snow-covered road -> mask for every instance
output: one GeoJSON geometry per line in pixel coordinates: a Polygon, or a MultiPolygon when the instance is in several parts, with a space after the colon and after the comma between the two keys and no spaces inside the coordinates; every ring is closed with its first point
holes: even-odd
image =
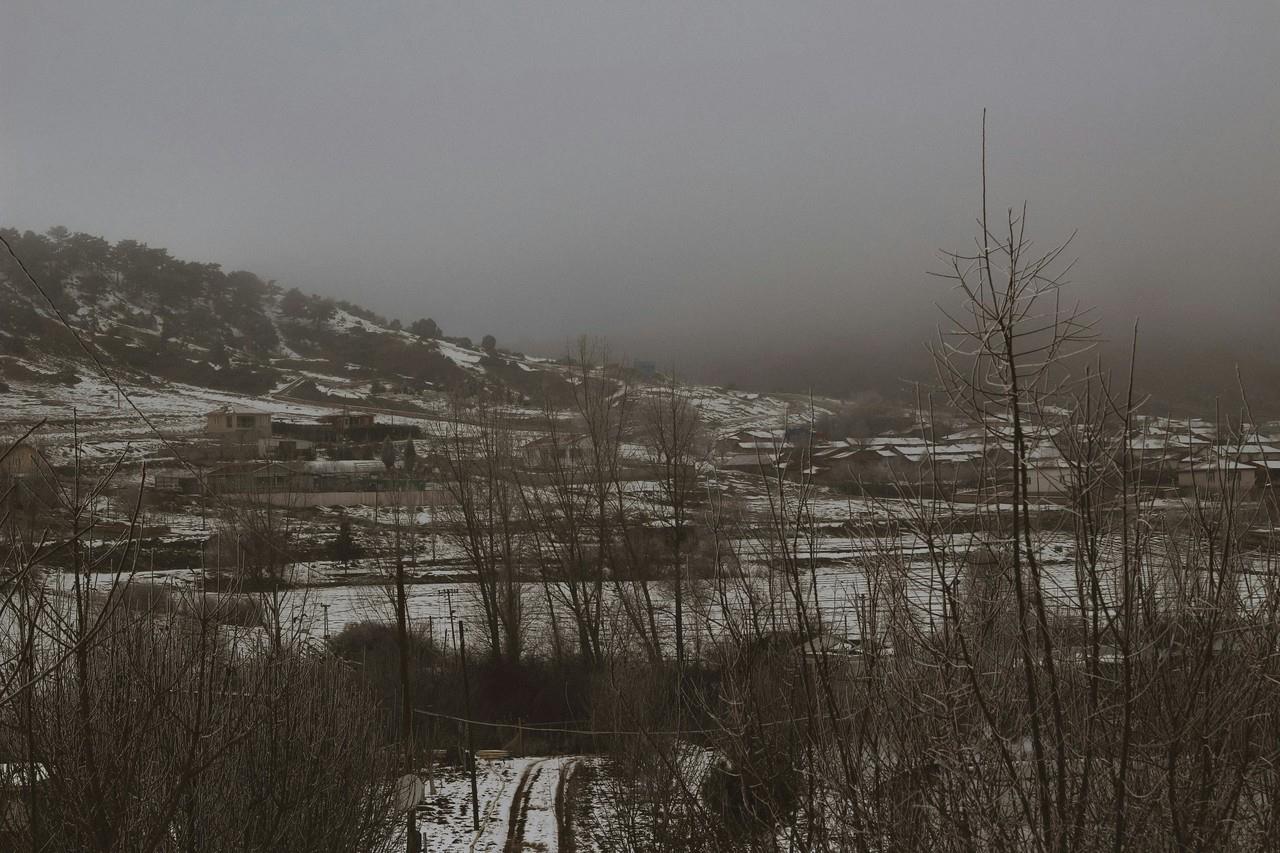
{"type": "Polygon", "coordinates": [[[553,853],[559,852],[562,821],[559,806],[561,800],[560,791],[574,758],[570,757],[555,757],[545,759],[527,767],[523,774],[512,803],[508,821],[508,836],[505,853],[517,853],[528,849],[553,853]]]}
{"type": "MultiPolygon", "coordinates": [[[[576,758],[572,756],[525,757],[479,762],[477,767],[480,828],[478,832],[473,829],[469,778],[461,767],[442,768],[437,772],[435,794],[428,793],[417,813],[417,826],[422,836],[424,853],[503,853],[532,850],[554,853],[559,850],[560,822],[557,816],[557,804],[560,785],[576,758]]],[[[387,850],[405,850],[403,828],[399,828],[387,850]]]]}

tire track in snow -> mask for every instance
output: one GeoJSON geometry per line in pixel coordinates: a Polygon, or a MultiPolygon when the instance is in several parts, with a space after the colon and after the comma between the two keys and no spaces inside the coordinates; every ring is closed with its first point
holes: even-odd
{"type": "Polygon", "coordinates": [[[579,761],[575,758],[567,761],[563,764],[558,775],[554,798],[554,810],[555,814],[557,846],[559,853],[576,853],[576,846],[572,831],[572,816],[570,812],[571,804],[568,800],[568,789],[569,781],[579,761]]]}
{"type": "Polygon", "coordinates": [[[512,803],[508,824],[508,839],[503,853],[525,853],[530,850],[542,853],[558,853],[572,850],[571,835],[568,831],[568,815],[565,805],[565,785],[570,769],[576,761],[575,757],[560,756],[540,760],[530,765],[522,776],[512,803]]]}
{"type": "Polygon", "coordinates": [[[526,767],[520,778],[511,804],[508,822],[508,834],[503,853],[521,853],[525,848],[525,830],[528,816],[530,790],[541,774],[547,758],[526,767]]]}

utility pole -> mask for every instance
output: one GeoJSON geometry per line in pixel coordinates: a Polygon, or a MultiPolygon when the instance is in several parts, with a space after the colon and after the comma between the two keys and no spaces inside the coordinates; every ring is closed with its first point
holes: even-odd
{"type": "Polygon", "coordinates": [[[478,790],[473,731],[471,723],[471,709],[468,670],[465,646],[465,625],[460,619],[458,623],[458,638],[462,667],[464,687],[464,703],[466,722],[466,734],[473,820],[473,828],[477,833],[480,829],[478,809],[478,790]]]}
{"type": "Polygon", "coordinates": [[[684,644],[683,621],[682,592],[682,576],[679,555],[675,562],[675,587],[674,591],[675,605],[675,633],[677,670],[679,682],[682,688],[684,665],[684,644]]]}
{"type": "MultiPolygon", "coordinates": [[[[427,716],[427,757],[428,791],[432,796],[436,793],[434,763],[436,759],[435,748],[435,717],[427,716]]],[[[428,628],[429,648],[434,648],[434,634],[433,617],[428,615],[428,628]]]]}
{"type": "MultiPolygon", "coordinates": [[[[455,612],[452,603],[452,598],[455,592],[453,589],[447,589],[443,591],[447,601],[448,613],[448,620],[449,630],[445,637],[446,644],[446,652],[448,651],[450,638],[447,634],[451,634],[455,631],[453,629],[455,612]]],[[[457,644],[456,637],[453,638],[455,647],[457,644]]]]}
{"type": "MultiPolygon", "coordinates": [[[[404,743],[404,753],[406,773],[413,773],[413,751],[412,696],[410,690],[409,641],[407,601],[402,553],[400,548],[399,527],[397,523],[395,533],[395,567],[397,638],[399,649],[399,669],[401,696],[401,736],[404,743]]],[[[419,847],[413,807],[407,809],[406,840],[408,853],[418,853],[419,847]]]]}
{"type": "Polygon", "coordinates": [[[329,609],[330,605],[329,603],[323,603],[321,604],[323,611],[323,634],[326,641],[330,639],[329,609]]]}

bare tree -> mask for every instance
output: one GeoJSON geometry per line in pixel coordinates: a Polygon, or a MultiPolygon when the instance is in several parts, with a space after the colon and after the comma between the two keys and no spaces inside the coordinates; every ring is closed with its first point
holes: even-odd
{"type": "Polygon", "coordinates": [[[576,635],[579,654],[587,664],[597,664],[605,659],[605,586],[617,556],[619,482],[623,442],[633,397],[624,373],[608,364],[608,350],[583,338],[570,361],[572,400],[569,412],[562,412],[547,394],[536,468],[524,476],[520,493],[555,632],[559,613],[566,612],[576,635]]]}
{"type": "Polygon", "coordinates": [[[451,418],[439,424],[434,438],[445,486],[451,501],[438,509],[443,532],[465,555],[473,574],[485,629],[484,639],[493,658],[518,664],[524,647],[524,612],[521,571],[524,549],[520,518],[522,505],[515,469],[514,438],[505,413],[482,402],[469,406],[455,399],[451,418]]]}

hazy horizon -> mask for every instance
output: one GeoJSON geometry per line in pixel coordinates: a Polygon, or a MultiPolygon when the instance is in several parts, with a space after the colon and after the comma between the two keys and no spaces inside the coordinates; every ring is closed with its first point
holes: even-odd
{"type": "Polygon", "coordinates": [[[936,251],[971,246],[977,209],[980,111],[988,108],[992,208],[1029,202],[1031,234],[1041,246],[1075,235],[1074,296],[1099,308],[1107,334],[1121,339],[1141,317],[1145,364],[1175,366],[1178,380],[1230,391],[1233,363],[1264,384],[1277,377],[1269,340],[1280,309],[1275,223],[1280,220],[1280,92],[1272,85],[1280,56],[1280,7],[1269,3],[1201,4],[949,4],[926,12],[893,4],[555,5],[537,6],[384,4],[374,12],[337,3],[219,4],[180,8],[152,2],[47,4],[18,0],[1,35],[0,223],[35,230],[58,224],[114,239],[131,238],[409,319],[432,315],[450,335],[494,334],[503,345],[548,353],[582,332],[609,337],[617,351],[721,382],[845,393],[890,387],[922,370],[922,342],[940,318],[934,303],[951,301],[936,251]]]}

